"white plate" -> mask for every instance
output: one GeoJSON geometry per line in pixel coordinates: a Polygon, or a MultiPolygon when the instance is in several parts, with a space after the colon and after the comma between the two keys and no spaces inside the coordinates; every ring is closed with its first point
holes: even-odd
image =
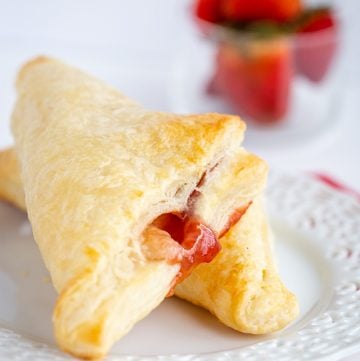
{"type": "MultiPolygon", "coordinates": [[[[270,336],[251,336],[238,333],[222,325],[206,311],[174,298],[167,300],[147,318],[139,323],[131,332],[115,345],[108,359],[114,361],[173,361],[244,360],[248,361],[265,360],[337,360],[360,348],[360,205],[348,196],[335,192],[310,179],[297,175],[274,174],[271,178],[268,192],[270,213],[276,238],[275,246],[281,274],[288,287],[296,293],[300,301],[301,315],[289,328],[270,336]]],[[[5,204],[0,204],[0,360],[19,360],[23,361],[44,360],[64,360],[72,358],[57,350],[52,334],[51,315],[56,296],[31,235],[31,231],[25,215],[5,204]]]]}

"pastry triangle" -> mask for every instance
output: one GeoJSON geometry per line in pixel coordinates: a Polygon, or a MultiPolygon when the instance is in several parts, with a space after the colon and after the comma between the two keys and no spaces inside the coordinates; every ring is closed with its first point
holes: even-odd
{"type": "MultiPolygon", "coordinates": [[[[262,160],[251,154],[241,149],[241,156],[237,162],[229,162],[218,175],[218,182],[209,182],[207,187],[203,189],[203,204],[211,204],[213,208],[217,202],[219,208],[223,205],[214,200],[206,198],[213,197],[214,191],[213,187],[230,190],[233,185],[233,191],[227,201],[234,199],[237,204],[246,204],[251,203],[242,217],[220,240],[222,246],[222,250],[211,263],[200,265],[192,271],[191,275],[178,285],[175,290],[175,295],[207,309],[228,326],[245,333],[264,334],[280,330],[297,317],[299,311],[296,297],[284,286],[277,272],[272,251],[272,236],[264,210],[262,193],[265,186],[267,167],[262,160]]],[[[21,203],[23,191],[19,188],[15,191],[17,185],[20,184],[15,155],[8,155],[14,150],[8,150],[0,153],[0,169],[15,170],[14,174],[8,175],[2,173],[0,179],[0,194],[10,201],[25,209],[24,199],[21,203]],[[4,180],[11,178],[14,182],[13,186],[4,188],[4,180]],[[12,189],[12,193],[6,191],[12,189]]],[[[221,208],[214,213],[221,214],[221,208]]]]}
{"type": "Polygon", "coordinates": [[[227,201],[234,202],[238,205],[248,205],[241,218],[226,228],[227,232],[220,239],[222,249],[210,264],[200,264],[184,281],[177,285],[175,292],[176,296],[183,298],[195,304],[206,308],[225,324],[241,332],[255,334],[264,334],[280,330],[286,326],[297,317],[299,310],[297,299],[285,286],[281,280],[275,264],[272,248],[272,236],[264,210],[263,193],[266,184],[267,172],[267,166],[261,159],[244,151],[242,155],[232,162],[223,163],[227,167],[221,167],[216,175],[218,179],[212,179],[203,186],[201,197],[198,203],[199,207],[203,206],[209,210],[208,205],[215,209],[214,215],[222,214],[222,207],[227,205],[227,201]],[[226,188],[228,194],[226,198],[214,198],[214,194],[226,188]]]}
{"type": "Polygon", "coordinates": [[[263,201],[261,197],[254,199],[244,215],[221,240],[222,250],[210,264],[201,264],[193,271],[191,275],[176,287],[175,295],[207,309],[226,325],[241,332],[255,334],[265,334],[280,330],[286,326],[297,317],[299,311],[297,299],[286,287],[281,280],[275,265],[272,250],[272,235],[263,208],[263,201]]]}
{"type": "MultiPolygon", "coordinates": [[[[56,339],[61,348],[77,356],[95,359],[106,354],[114,342],[131,329],[133,325],[157,306],[179,281],[187,277],[198,263],[211,261],[220,249],[217,239],[238,207],[245,211],[249,204],[248,200],[243,204],[227,201],[219,218],[203,198],[197,196],[221,170],[223,165],[243,156],[240,146],[245,127],[238,117],[216,114],[180,116],[168,113],[150,112],[102,82],[76,69],[50,58],[39,57],[26,64],[20,71],[17,81],[18,98],[12,117],[12,127],[26,207],[35,238],[59,296],[53,318],[56,339]],[[174,223],[182,229],[182,235],[174,233],[174,223]]],[[[214,188],[214,199],[229,199],[227,190],[214,188]]]]}

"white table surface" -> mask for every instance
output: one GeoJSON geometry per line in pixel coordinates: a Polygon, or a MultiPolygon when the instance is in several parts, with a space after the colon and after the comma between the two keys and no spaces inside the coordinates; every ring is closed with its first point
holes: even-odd
{"type": "MultiPolygon", "coordinates": [[[[9,128],[9,119],[14,98],[13,82],[17,70],[21,63],[30,57],[41,53],[57,56],[106,77],[108,59],[122,67],[122,90],[151,108],[170,110],[168,80],[179,52],[184,43],[184,39],[196,37],[196,32],[190,20],[188,10],[189,0],[95,0],[91,1],[79,0],[33,0],[29,1],[17,0],[12,1],[0,0],[0,148],[11,145],[12,140],[9,128]]],[[[343,52],[342,56],[343,78],[341,86],[345,105],[341,113],[340,126],[333,135],[302,146],[285,149],[261,149],[248,143],[250,150],[258,153],[269,162],[272,167],[288,170],[315,171],[323,171],[354,188],[360,191],[360,0],[338,0],[343,20],[343,52]]],[[[360,354],[345,360],[360,360],[360,354]]]]}

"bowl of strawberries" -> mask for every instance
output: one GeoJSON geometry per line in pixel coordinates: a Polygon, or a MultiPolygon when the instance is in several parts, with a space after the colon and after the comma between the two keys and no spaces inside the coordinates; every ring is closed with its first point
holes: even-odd
{"type": "Polygon", "coordinates": [[[244,116],[255,124],[270,125],[284,122],[292,111],[295,88],[298,81],[309,84],[312,89],[321,92],[321,85],[326,83],[330,77],[338,52],[340,24],[332,6],[307,6],[300,0],[196,0],[193,12],[196,23],[202,34],[215,45],[212,74],[207,84],[207,94],[220,97],[226,101],[234,112],[244,116]]]}

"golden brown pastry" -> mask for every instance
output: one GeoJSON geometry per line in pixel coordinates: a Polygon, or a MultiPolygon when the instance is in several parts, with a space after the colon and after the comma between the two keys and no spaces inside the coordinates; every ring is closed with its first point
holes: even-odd
{"type": "Polygon", "coordinates": [[[0,152],[0,198],[9,202],[13,204],[23,210],[27,210],[26,209],[24,198],[24,194],[19,173],[17,160],[16,155],[13,149],[9,148],[0,152]]]}
{"type": "MultiPolygon", "coordinates": [[[[275,265],[272,250],[272,237],[264,210],[262,195],[266,182],[268,169],[265,163],[254,155],[242,151],[242,156],[227,160],[220,165],[218,171],[203,187],[198,204],[216,217],[219,223],[223,212],[223,207],[228,207],[227,202],[235,201],[242,216],[238,222],[229,223],[227,227],[222,225],[217,229],[224,229],[219,235],[222,249],[210,264],[201,264],[192,272],[190,276],[176,287],[175,294],[180,297],[205,308],[215,315],[225,324],[241,332],[256,334],[264,334],[280,330],[297,317],[299,311],[296,297],[285,287],[280,278],[275,265]],[[219,193],[228,193],[228,198],[213,196],[219,193]],[[245,212],[241,205],[248,205],[245,212]]],[[[234,204],[231,209],[237,209],[234,204]]],[[[232,214],[236,217],[236,211],[232,214]]]]}
{"type": "Polygon", "coordinates": [[[228,178],[229,187],[223,188],[223,180],[216,175],[236,165],[245,153],[240,147],[245,127],[238,117],[215,114],[179,116],[173,114],[147,111],[102,82],[56,60],[40,57],[23,66],[17,80],[18,99],[12,116],[12,126],[27,210],[35,238],[59,296],[53,318],[56,338],[61,348],[79,357],[94,358],[103,356],[115,341],[131,329],[134,324],[157,306],[179,281],[189,274],[196,264],[211,261],[220,249],[217,237],[227,231],[234,222],[233,215],[245,212],[251,200],[246,198],[243,205],[235,192],[236,178],[228,178]]]}
{"type": "Polygon", "coordinates": [[[296,297],[285,287],[279,276],[274,263],[272,251],[271,234],[264,212],[262,200],[260,196],[254,200],[244,215],[221,240],[222,250],[210,264],[201,264],[193,271],[191,275],[176,287],[176,295],[205,308],[218,317],[220,321],[232,328],[241,332],[256,334],[264,334],[280,330],[286,326],[297,317],[299,311],[296,297]]]}
{"type": "MultiPolygon", "coordinates": [[[[240,147],[245,126],[237,117],[215,114],[184,116],[147,111],[103,83],[77,70],[52,59],[38,58],[24,66],[17,80],[18,98],[12,122],[25,198],[23,203],[19,177],[13,179],[14,183],[0,181],[0,194],[22,207],[26,205],[36,241],[60,296],[54,311],[55,335],[60,346],[75,355],[90,358],[102,357],[112,344],[155,307],[181,281],[194,272],[176,291],[179,296],[206,307],[228,325],[243,332],[264,333],[281,328],[295,317],[297,310],[296,299],[282,284],[273,266],[269,241],[259,199],[265,184],[267,169],[263,162],[240,147]],[[212,271],[205,271],[203,266],[194,269],[197,264],[211,261],[220,250],[219,237],[224,248],[215,259],[212,271]],[[283,306],[287,312],[279,312],[283,306]],[[198,287],[204,292],[195,292],[198,287]]],[[[8,153],[7,157],[0,157],[0,178],[12,177],[16,158],[8,153]]]]}
{"type": "MultiPolygon", "coordinates": [[[[204,197],[213,197],[214,193],[221,192],[233,185],[234,189],[233,196],[239,204],[246,204],[250,198],[254,200],[236,225],[220,239],[222,250],[211,263],[198,266],[187,279],[178,285],[175,290],[176,295],[206,308],[220,319],[225,324],[241,332],[259,334],[272,332],[281,329],[293,320],[298,315],[298,306],[296,298],[281,282],[274,263],[271,246],[271,234],[264,211],[261,194],[265,184],[267,169],[263,161],[253,155],[241,150],[242,156],[236,164],[231,167],[232,171],[227,167],[223,167],[224,171],[217,174],[218,180],[212,179],[202,193],[204,197]],[[215,185],[220,189],[216,192],[212,189],[215,185]],[[233,177],[237,180],[237,185],[233,183],[233,177]]],[[[16,157],[12,156],[3,157],[0,151],[0,170],[2,166],[2,160],[9,160],[13,163],[2,168],[17,170],[16,157]]],[[[20,184],[18,172],[11,174],[11,180],[17,180],[11,189],[15,190],[15,185],[20,184]]],[[[22,195],[22,189],[13,192],[17,201],[22,195]]],[[[208,204],[214,205],[217,201],[206,198],[208,204]]],[[[12,201],[10,193],[6,198],[12,201]]],[[[4,178],[10,178],[6,173],[4,178]]],[[[216,213],[221,214],[220,208],[216,213]]],[[[4,193],[0,188],[0,195],[4,193]]],[[[4,183],[0,180],[0,185],[4,183]]]]}

